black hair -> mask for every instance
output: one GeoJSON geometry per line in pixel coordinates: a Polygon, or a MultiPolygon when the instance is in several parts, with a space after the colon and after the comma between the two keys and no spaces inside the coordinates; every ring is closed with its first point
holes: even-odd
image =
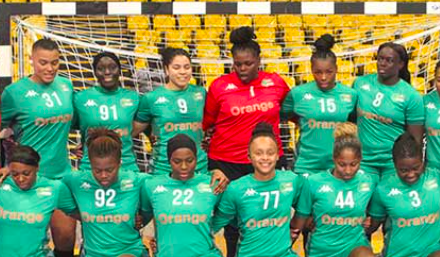
{"type": "Polygon", "coordinates": [[[177,135],[170,139],[167,144],[167,156],[169,161],[174,151],[181,148],[187,148],[191,150],[194,154],[196,157],[197,155],[197,148],[195,143],[193,139],[192,139],[188,136],[184,134],[177,134],[177,135]]]}
{"type": "Polygon", "coordinates": [[[335,40],[333,36],[329,34],[325,34],[315,41],[313,45],[314,45],[315,49],[311,57],[311,59],[312,65],[314,60],[319,59],[328,59],[328,58],[332,59],[333,63],[336,64],[337,60],[337,58],[335,54],[331,49],[334,45],[335,44],[335,40]]]}
{"type": "Polygon", "coordinates": [[[276,138],[275,134],[273,130],[273,126],[270,124],[265,122],[261,122],[257,124],[252,133],[252,135],[249,142],[249,147],[256,138],[263,137],[267,137],[271,138],[278,146],[278,142],[276,138]]]}
{"type": "Polygon", "coordinates": [[[391,42],[387,42],[380,45],[377,53],[379,53],[383,48],[388,47],[394,50],[398,55],[400,59],[404,64],[400,71],[399,72],[399,76],[400,78],[408,83],[411,83],[411,77],[410,73],[408,69],[409,60],[409,56],[404,46],[391,42]]]}
{"type": "Polygon", "coordinates": [[[423,148],[421,144],[417,142],[415,138],[411,133],[407,132],[405,132],[396,139],[394,143],[392,151],[392,155],[394,163],[398,160],[404,159],[407,158],[418,158],[422,159],[423,157],[423,148]]]}
{"type": "Polygon", "coordinates": [[[35,151],[32,147],[23,145],[18,145],[14,147],[13,147],[8,157],[8,163],[16,162],[28,165],[35,167],[39,167],[40,156],[37,151],[35,151]]]}
{"type": "Polygon", "coordinates": [[[357,127],[354,123],[348,122],[338,123],[334,131],[334,135],[335,141],[334,139],[333,154],[333,158],[339,157],[342,151],[346,149],[349,149],[353,151],[357,157],[362,158],[362,153],[360,140],[358,139],[357,132],[357,127]]]}
{"type": "Polygon", "coordinates": [[[99,158],[103,158],[111,156],[115,158],[120,161],[122,154],[121,152],[122,148],[122,142],[119,135],[115,131],[104,128],[96,128],[94,129],[89,129],[88,134],[88,138],[86,143],[88,150],[88,155],[90,160],[95,157],[99,158]]]}
{"type": "Polygon", "coordinates": [[[439,60],[436,64],[435,68],[435,72],[437,72],[437,71],[440,67],[440,62],[439,60]]]}
{"type": "Polygon", "coordinates": [[[230,34],[230,41],[233,45],[231,49],[232,55],[235,55],[237,52],[242,51],[251,51],[255,57],[259,57],[261,52],[260,45],[253,39],[257,38],[252,28],[248,26],[243,26],[245,27],[240,27],[233,30],[230,34]]]}
{"type": "Polygon", "coordinates": [[[114,53],[108,52],[102,52],[94,56],[92,64],[93,70],[95,72],[96,72],[97,66],[100,60],[104,57],[108,57],[112,59],[118,66],[120,71],[121,69],[121,64],[119,59],[114,53]]]}
{"type": "Polygon", "coordinates": [[[59,52],[59,48],[55,41],[48,39],[42,38],[44,39],[40,39],[33,43],[32,48],[32,52],[37,50],[38,49],[42,49],[51,51],[55,50],[59,52]]]}
{"type": "Polygon", "coordinates": [[[162,57],[162,61],[163,67],[165,67],[169,66],[172,62],[173,59],[177,56],[186,56],[190,61],[191,63],[191,58],[189,53],[185,50],[180,48],[176,48],[168,47],[164,49],[160,52],[160,53],[162,57]]]}

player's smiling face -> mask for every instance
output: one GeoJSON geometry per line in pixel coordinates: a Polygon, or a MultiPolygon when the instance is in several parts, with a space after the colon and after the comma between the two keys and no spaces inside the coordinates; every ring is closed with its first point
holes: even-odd
{"type": "Polygon", "coordinates": [[[59,54],[58,50],[49,50],[38,48],[32,52],[31,59],[34,72],[31,76],[31,80],[37,83],[42,84],[48,84],[52,83],[54,79],[57,74],[59,67],[59,54]]]}
{"type": "Polygon", "coordinates": [[[415,157],[416,158],[405,158],[397,160],[396,160],[394,164],[397,171],[397,174],[401,180],[410,185],[416,183],[419,179],[421,175],[424,171],[424,165],[422,159],[423,158],[419,158],[415,157]]]}
{"type": "Polygon", "coordinates": [[[107,56],[105,56],[100,59],[96,66],[95,75],[97,79],[100,86],[108,90],[113,90],[119,87],[119,82],[120,70],[118,64],[111,58],[107,56]]]}
{"type": "Polygon", "coordinates": [[[333,173],[333,175],[337,178],[347,181],[351,179],[355,176],[358,171],[360,167],[361,157],[356,154],[352,149],[346,148],[340,152],[339,156],[334,157],[334,163],[335,167],[333,173]]]}
{"type": "Polygon", "coordinates": [[[336,75],[337,71],[337,67],[332,58],[329,58],[325,59],[314,59],[312,62],[312,73],[315,81],[318,86],[321,90],[328,90],[332,89],[335,85],[336,75]]]}
{"type": "Polygon", "coordinates": [[[254,168],[255,176],[257,178],[271,178],[275,174],[275,170],[276,164],[279,158],[278,149],[277,143],[271,137],[265,136],[261,136],[254,139],[251,143],[249,147],[249,158],[254,168]]]}
{"type": "Polygon", "coordinates": [[[258,77],[258,73],[260,64],[260,58],[253,53],[252,51],[248,50],[244,50],[240,51],[236,51],[233,56],[233,69],[238,75],[243,84],[247,84],[258,77]]]}
{"type": "Polygon", "coordinates": [[[168,86],[173,89],[178,90],[182,90],[187,87],[192,76],[192,68],[190,60],[187,56],[182,55],[178,55],[174,57],[169,65],[165,67],[165,71],[168,76],[169,80],[168,86]]]}
{"type": "Polygon", "coordinates": [[[178,180],[185,181],[191,179],[194,175],[195,170],[197,161],[196,157],[193,151],[188,148],[179,148],[174,151],[171,155],[170,159],[170,163],[172,171],[172,177],[178,180]]]}
{"type": "Polygon", "coordinates": [[[390,47],[384,47],[378,52],[377,59],[377,72],[380,77],[384,80],[387,80],[399,76],[399,72],[403,67],[404,63],[403,62],[396,51],[390,47]]]}
{"type": "Polygon", "coordinates": [[[34,166],[25,164],[18,162],[12,162],[8,165],[10,172],[10,174],[16,185],[22,190],[29,190],[34,184],[36,180],[38,168],[34,166]]]}
{"type": "Polygon", "coordinates": [[[94,157],[90,159],[92,171],[94,177],[100,185],[104,187],[108,187],[117,181],[120,165],[120,160],[112,156],[102,157],[94,157]]]}

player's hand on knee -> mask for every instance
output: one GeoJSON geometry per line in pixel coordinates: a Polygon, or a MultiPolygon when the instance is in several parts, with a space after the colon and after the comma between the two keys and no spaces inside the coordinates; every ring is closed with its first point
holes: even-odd
{"type": "Polygon", "coordinates": [[[144,226],[143,221],[143,219],[141,215],[140,214],[136,214],[135,219],[135,227],[138,231],[139,230],[144,226]]]}
{"type": "Polygon", "coordinates": [[[293,243],[297,240],[301,232],[301,230],[297,228],[290,228],[290,234],[292,242],[293,243]]]}
{"type": "Polygon", "coordinates": [[[72,151],[72,152],[78,159],[82,159],[83,157],[83,146],[81,143],[77,145],[72,151]]]}
{"type": "Polygon", "coordinates": [[[217,169],[211,171],[212,175],[211,182],[210,186],[213,187],[215,186],[214,191],[215,194],[218,194],[224,192],[226,188],[229,183],[229,179],[226,176],[221,170],[217,169]]]}
{"type": "Polygon", "coordinates": [[[151,238],[149,241],[149,246],[150,250],[154,253],[156,253],[157,249],[157,242],[155,238],[151,238]]]}

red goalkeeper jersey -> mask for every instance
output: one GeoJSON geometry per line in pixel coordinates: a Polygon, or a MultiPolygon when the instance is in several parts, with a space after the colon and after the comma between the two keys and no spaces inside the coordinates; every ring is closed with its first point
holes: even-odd
{"type": "Polygon", "coordinates": [[[289,88],[283,79],[277,74],[259,71],[258,78],[245,85],[241,81],[235,72],[218,78],[211,85],[208,92],[204,111],[203,128],[205,131],[214,126],[214,133],[211,139],[208,154],[209,158],[217,160],[235,163],[250,163],[248,156],[248,144],[255,126],[260,122],[266,122],[273,125],[280,149],[280,157],[283,153],[281,142],[279,135],[280,110],[283,101],[289,90],[289,88]]]}

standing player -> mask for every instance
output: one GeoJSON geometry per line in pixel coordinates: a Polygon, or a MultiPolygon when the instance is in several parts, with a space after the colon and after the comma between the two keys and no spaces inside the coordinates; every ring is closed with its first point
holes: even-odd
{"type": "Polygon", "coordinates": [[[425,116],[425,131],[427,140],[426,149],[426,158],[428,167],[440,167],[440,95],[440,62],[437,62],[435,69],[435,77],[433,82],[436,90],[431,91],[430,93],[424,96],[425,116]]]}
{"type": "Polygon", "coordinates": [[[429,168],[425,169],[423,162],[423,152],[421,144],[408,132],[406,132],[397,138],[392,150],[393,159],[397,173],[381,181],[376,190],[373,196],[368,213],[372,218],[370,232],[374,232],[385,218],[390,221],[390,226],[387,232],[383,254],[384,257],[406,257],[410,256],[425,257],[440,257],[440,204],[440,177],[438,169],[429,168]]]}
{"type": "MultiPolygon", "coordinates": [[[[94,57],[92,66],[99,85],[74,94],[75,121],[77,121],[81,134],[82,141],[86,143],[88,136],[88,131],[93,128],[104,127],[114,130],[120,135],[122,142],[122,161],[121,170],[139,171],[133,150],[132,129],[133,121],[139,105],[139,97],[137,93],[133,91],[121,88],[119,78],[121,74],[121,65],[119,59],[113,53],[103,52],[94,57]]],[[[90,160],[88,159],[87,148],[85,147],[84,155],[81,161],[80,170],[90,170],[90,160]]]]}
{"type": "MultiPolygon", "coordinates": [[[[41,157],[40,168],[40,175],[52,179],[60,179],[71,172],[71,167],[67,150],[68,137],[73,111],[72,101],[73,89],[72,83],[67,79],[57,76],[60,52],[56,43],[48,39],[42,39],[33,43],[31,59],[34,71],[31,76],[23,78],[5,89],[2,95],[1,106],[1,125],[2,129],[10,127],[14,128],[14,140],[22,145],[28,145],[35,149],[41,157]]],[[[55,256],[72,256],[75,239],[75,220],[65,216],[62,212],[56,211],[53,216],[51,223],[51,229],[55,245],[55,256]]]]}
{"type": "Polygon", "coordinates": [[[296,205],[301,190],[303,178],[291,172],[276,170],[275,166],[279,158],[279,147],[272,126],[266,123],[259,123],[255,128],[249,143],[249,157],[254,168],[254,174],[250,174],[232,182],[224,193],[221,201],[214,215],[213,226],[215,232],[233,220],[237,222],[240,232],[240,242],[238,246],[237,257],[249,257],[274,256],[278,257],[297,256],[291,249],[290,224],[292,207],[296,205]]]}
{"type": "Polygon", "coordinates": [[[114,257],[125,253],[139,257],[149,256],[142,242],[139,232],[135,227],[135,218],[139,208],[140,190],[144,180],[150,176],[149,174],[128,171],[120,173],[122,142],[118,134],[112,130],[102,128],[89,131],[87,143],[89,158],[91,165],[91,171],[81,172],[75,172],[64,178],[64,182],[68,186],[72,193],[79,211],[83,234],[85,257],[114,257]]]}
{"type": "Polygon", "coordinates": [[[47,241],[47,229],[51,218],[55,209],[60,209],[68,213],[75,210],[75,205],[70,204],[72,197],[70,191],[61,181],[48,179],[42,176],[37,175],[39,167],[40,156],[35,150],[28,146],[16,146],[12,151],[8,157],[8,166],[10,171],[10,175],[0,187],[0,256],[16,257],[40,257],[47,256],[49,249],[45,244],[47,241]]]}
{"type": "Polygon", "coordinates": [[[307,256],[312,257],[374,257],[362,225],[366,216],[366,209],[373,193],[375,185],[373,180],[370,176],[359,170],[360,164],[362,158],[361,145],[356,135],[357,130],[355,125],[347,123],[337,125],[335,132],[335,140],[333,150],[334,167],[327,172],[318,173],[310,176],[304,185],[295,215],[293,224],[295,228],[302,229],[308,217],[312,216],[316,227],[310,234],[308,244],[306,248],[307,256]]]}
{"type": "Polygon", "coordinates": [[[165,174],[146,181],[141,194],[141,207],[146,221],[154,217],[156,229],[157,245],[156,257],[187,256],[220,257],[221,253],[215,246],[211,229],[212,214],[219,198],[214,192],[210,185],[211,178],[205,174],[195,173],[197,162],[197,146],[191,138],[184,134],[179,134],[167,141],[167,154],[171,167],[171,175],[165,174]]]}
{"type": "Polygon", "coordinates": [[[196,168],[196,172],[206,172],[207,168],[207,161],[206,152],[200,149],[203,137],[202,122],[206,91],[203,87],[188,84],[192,76],[192,68],[189,54],[183,49],[166,48],[162,53],[163,66],[168,79],[168,83],[162,87],[158,87],[152,92],[148,93],[141,98],[141,101],[134,125],[133,136],[137,136],[148,127],[149,123],[152,127],[152,134],[155,142],[153,148],[153,174],[169,174],[170,170],[170,165],[167,159],[166,151],[168,140],[177,134],[182,133],[188,135],[195,141],[198,148],[198,163],[196,168]]]}
{"type": "Polygon", "coordinates": [[[359,131],[359,137],[362,144],[363,152],[363,159],[361,165],[362,170],[373,175],[377,180],[395,173],[391,154],[391,150],[395,139],[406,130],[414,136],[418,142],[421,142],[424,131],[423,127],[424,121],[424,112],[422,96],[410,85],[410,75],[408,69],[408,56],[404,47],[398,44],[392,43],[384,43],[379,48],[377,58],[377,74],[366,75],[355,80],[353,88],[358,91],[357,120],[359,131]]]}
{"type": "Polygon", "coordinates": [[[335,127],[338,123],[347,121],[351,112],[354,111],[357,99],[356,91],[341,84],[335,81],[337,72],[337,57],[331,50],[335,42],[333,37],[326,33],[315,42],[315,51],[311,57],[311,68],[315,81],[293,88],[283,103],[282,114],[288,118],[294,117],[299,120],[300,131],[299,148],[299,154],[294,167],[294,171],[299,174],[306,176],[328,170],[332,167],[333,163],[332,158],[332,146],[334,141],[333,134],[335,127]]]}
{"type": "MultiPolygon", "coordinates": [[[[220,169],[231,181],[248,174],[252,173],[254,170],[248,157],[248,143],[256,124],[260,122],[266,122],[272,125],[275,133],[279,148],[280,161],[284,159],[279,136],[280,109],[283,101],[288,92],[289,88],[282,78],[276,74],[259,71],[260,61],[260,45],[254,40],[256,37],[251,27],[241,27],[231,32],[230,40],[233,45],[231,50],[233,57],[233,72],[218,78],[213,82],[208,91],[203,121],[203,127],[204,131],[214,130],[208,151],[209,163],[209,169],[220,169]]],[[[225,237],[227,245],[227,257],[235,256],[238,234],[238,230],[228,225],[225,229],[225,237]]]]}

